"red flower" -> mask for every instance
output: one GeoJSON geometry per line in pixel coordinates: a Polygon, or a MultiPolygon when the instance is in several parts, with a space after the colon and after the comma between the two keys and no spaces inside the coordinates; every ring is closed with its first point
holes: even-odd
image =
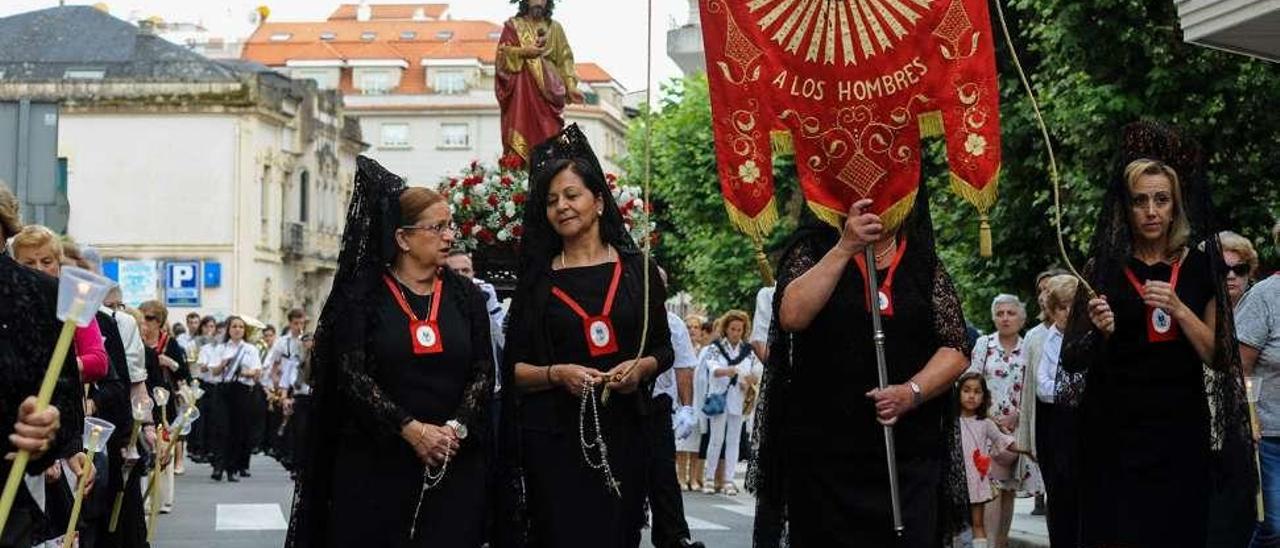
{"type": "Polygon", "coordinates": [[[490,194],[487,199],[487,203],[492,207],[497,207],[499,202],[496,194],[490,194]]]}
{"type": "Polygon", "coordinates": [[[462,223],[460,229],[462,235],[471,234],[475,225],[474,221],[466,221],[462,223]]]}
{"type": "Polygon", "coordinates": [[[525,203],[526,199],[525,193],[516,193],[512,195],[513,202],[517,205],[521,205],[525,203]]]}
{"type": "Polygon", "coordinates": [[[500,184],[505,187],[509,187],[513,185],[513,180],[509,176],[503,175],[500,180],[500,184]]]}
{"type": "Polygon", "coordinates": [[[523,158],[516,154],[507,154],[500,158],[499,162],[499,166],[504,169],[510,171],[519,169],[523,167],[525,162],[523,158]]]}
{"type": "Polygon", "coordinates": [[[471,204],[471,198],[469,197],[464,196],[463,200],[462,198],[461,206],[465,208],[465,207],[469,207],[471,204]]]}
{"type": "Polygon", "coordinates": [[[618,178],[615,174],[611,173],[606,173],[605,176],[607,183],[611,186],[616,186],[616,182],[618,178]]]}
{"type": "Polygon", "coordinates": [[[485,243],[492,243],[494,239],[494,233],[486,228],[481,228],[477,234],[477,238],[481,241],[485,243]]]}
{"type": "Polygon", "coordinates": [[[450,178],[448,183],[448,187],[451,188],[456,188],[458,184],[458,180],[455,178],[450,178]]]}
{"type": "Polygon", "coordinates": [[[523,233],[522,225],[515,225],[511,227],[511,232],[513,236],[517,237],[521,237],[523,233]]]}

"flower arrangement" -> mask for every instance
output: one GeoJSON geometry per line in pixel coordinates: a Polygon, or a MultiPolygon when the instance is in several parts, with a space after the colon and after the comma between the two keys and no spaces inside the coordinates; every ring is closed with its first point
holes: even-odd
{"type": "MultiPolygon", "coordinates": [[[[515,245],[523,234],[522,217],[528,191],[528,174],[523,169],[523,160],[516,155],[500,158],[497,168],[475,160],[456,175],[444,178],[439,189],[448,199],[458,231],[455,235],[455,246],[465,251],[472,251],[483,246],[505,247],[515,245]]],[[[651,205],[645,202],[640,188],[619,183],[617,175],[606,173],[606,179],[623,216],[627,229],[638,244],[643,244],[644,238],[650,238],[655,246],[657,241],[651,205]]]]}

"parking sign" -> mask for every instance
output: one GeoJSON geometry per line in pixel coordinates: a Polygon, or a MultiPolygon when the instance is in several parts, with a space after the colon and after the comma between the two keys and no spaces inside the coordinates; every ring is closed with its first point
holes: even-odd
{"type": "Polygon", "coordinates": [[[165,303],[167,307],[182,307],[191,308],[200,306],[200,270],[198,261],[173,261],[165,263],[165,303]]]}

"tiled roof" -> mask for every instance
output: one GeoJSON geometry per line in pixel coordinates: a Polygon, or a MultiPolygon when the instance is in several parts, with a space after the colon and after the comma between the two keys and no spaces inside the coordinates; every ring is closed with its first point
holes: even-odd
{"type": "MultiPolygon", "coordinates": [[[[377,20],[382,19],[393,19],[410,20],[418,9],[422,9],[426,18],[431,19],[440,19],[448,9],[448,4],[370,4],[371,12],[371,19],[377,20]]],[[[356,20],[358,4],[342,4],[329,16],[329,20],[356,20]]]]}
{"type": "Polygon", "coordinates": [[[614,78],[610,74],[597,64],[589,63],[577,63],[575,70],[580,81],[588,83],[609,83],[614,82],[614,78]]]}
{"type": "Polygon", "coordinates": [[[303,43],[322,40],[322,33],[334,33],[330,41],[361,41],[364,33],[375,32],[374,41],[413,41],[436,42],[447,41],[438,33],[451,32],[449,39],[469,41],[496,41],[502,29],[500,25],[483,21],[370,21],[341,20],[337,21],[303,22],[267,22],[259,26],[246,43],[303,43]],[[289,39],[281,41],[272,41],[271,36],[288,33],[289,39]],[[415,32],[415,37],[410,40],[402,40],[403,32],[415,32]]]}

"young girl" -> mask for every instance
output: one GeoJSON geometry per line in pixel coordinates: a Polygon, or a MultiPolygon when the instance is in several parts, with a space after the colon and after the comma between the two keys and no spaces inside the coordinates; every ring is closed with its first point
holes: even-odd
{"type": "Polygon", "coordinates": [[[993,499],[992,480],[989,476],[993,459],[997,459],[1006,465],[1011,464],[1019,453],[1033,458],[1030,452],[1017,446],[1013,437],[1003,433],[987,415],[991,404],[991,394],[981,373],[969,372],[961,376],[957,382],[960,389],[960,422],[963,454],[965,464],[971,511],[973,535],[973,548],[987,548],[987,542],[983,516],[985,504],[993,499]]]}

